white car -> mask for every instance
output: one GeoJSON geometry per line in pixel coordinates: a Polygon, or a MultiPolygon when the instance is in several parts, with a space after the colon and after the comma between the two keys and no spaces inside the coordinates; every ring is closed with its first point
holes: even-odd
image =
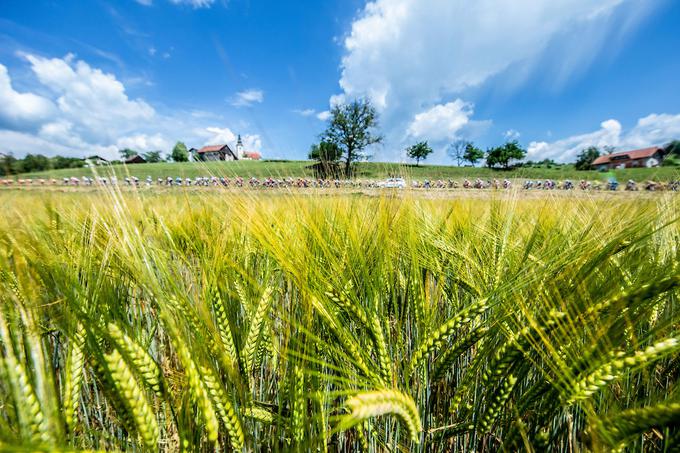
{"type": "Polygon", "coordinates": [[[406,183],[404,179],[402,178],[389,178],[384,181],[382,181],[378,183],[378,187],[385,188],[404,188],[406,187],[406,183]]]}

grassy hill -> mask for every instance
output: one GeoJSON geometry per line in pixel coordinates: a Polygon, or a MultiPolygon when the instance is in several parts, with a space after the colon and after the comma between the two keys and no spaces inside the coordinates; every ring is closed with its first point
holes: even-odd
{"type": "MultiPolygon", "coordinates": [[[[219,162],[157,163],[151,164],[121,165],[96,168],[99,176],[108,176],[113,172],[120,178],[129,175],[142,179],[148,176],[154,178],[171,176],[176,177],[218,176],[231,177],[240,176],[244,178],[253,177],[313,177],[313,173],[309,168],[311,161],[248,161],[219,162]]],[[[499,178],[554,179],[558,180],[569,179],[575,180],[586,179],[591,180],[604,179],[606,175],[593,171],[577,171],[570,165],[553,168],[520,168],[508,171],[464,167],[429,165],[416,166],[407,164],[371,162],[364,162],[357,165],[357,177],[364,179],[382,179],[393,175],[420,180],[428,179],[499,178]]],[[[634,169],[618,170],[614,172],[619,180],[633,179],[638,181],[649,180],[666,181],[680,179],[680,169],[672,167],[662,167],[653,169],[634,169]]],[[[92,176],[93,170],[88,168],[55,170],[37,173],[28,173],[17,176],[23,178],[55,178],[92,176]]]]}

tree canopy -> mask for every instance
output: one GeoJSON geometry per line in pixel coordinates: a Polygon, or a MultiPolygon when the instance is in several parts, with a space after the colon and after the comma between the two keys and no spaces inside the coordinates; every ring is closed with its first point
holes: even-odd
{"type": "Polygon", "coordinates": [[[331,116],[326,130],[322,135],[322,140],[335,144],[341,150],[343,159],[345,163],[345,175],[350,176],[352,163],[361,158],[366,147],[381,142],[383,138],[374,130],[378,127],[377,112],[368,99],[358,99],[346,104],[337,105],[331,109],[331,116]]]}
{"type": "Polygon", "coordinates": [[[480,149],[474,146],[470,141],[465,144],[465,149],[463,155],[463,159],[468,162],[469,162],[474,166],[478,162],[484,157],[484,152],[480,149]]]}
{"type": "Polygon", "coordinates": [[[674,140],[669,143],[664,147],[664,151],[668,154],[671,154],[676,156],[680,156],[680,140],[674,140]]]}
{"type": "Polygon", "coordinates": [[[309,152],[308,157],[309,159],[324,162],[334,162],[338,160],[342,157],[342,151],[337,144],[328,141],[322,140],[320,143],[312,145],[309,152]]]}
{"type": "Polygon", "coordinates": [[[418,143],[407,148],[406,152],[409,157],[416,160],[416,164],[418,167],[420,159],[425,160],[429,154],[433,151],[426,141],[423,141],[418,143]]]}
{"type": "Polygon", "coordinates": [[[134,150],[129,148],[127,148],[119,150],[119,156],[120,154],[122,160],[126,160],[134,156],[139,154],[138,152],[134,150]]]}
{"type": "Polygon", "coordinates": [[[171,153],[171,157],[174,162],[187,162],[189,159],[189,154],[188,150],[186,146],[182,141],[178,141],[173,148],[171,153]]]}
{"type": "Polygon", "coordinates": [[[506,169],[509,168],[510,161],[523,159],[526,154],[526,150],[521,147],[517,141],[510,141],[501,146],[492,148],[487,151],[486,159],[486,163],[489,168],[499,165],[506,169]]]}
{"type": "Polygon", "coordinates": [[[150,151],[146,153],[145,153],[143,157],[149,163],[155,163],[162,162],[163,159],[160,151],[150,151]]]}
{"type": "Polygon", "coordinates": [[[575,164],[575,168],[578,170],[586,170],[590,169],[593,161],[598,158],[601,154],[599,149],[595,146],[591,146],[581,151],[578,155],[575,164]]]}
{"type": "Polygon", "coordinates": [[[60,156],[48,157],[41,154],[27,154],[23,159],[19,159],[10,154],[0,154],[0,176],[8,176],[22,173],[37,172],[46,170],[68,168],[81,168],[85,163],[83,159],[75,157],[66,157],[60,156]]]}

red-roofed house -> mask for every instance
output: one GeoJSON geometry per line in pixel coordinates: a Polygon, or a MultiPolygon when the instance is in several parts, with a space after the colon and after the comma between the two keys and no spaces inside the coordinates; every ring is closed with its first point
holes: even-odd
{"type": "Polygon", "coordinates": [[[228,160],[226,161],[238,160],[238,157],[236,155],[227,144],[221,145],[205,146],[198,150],[196,152],[200,160],[205,161],[209,161],[228,160]]]}
{"type": "Polygon", "coordinates": [[[260,160],[261,158],[261,154],[257,152],[244,152],[243,155],[242,159],[245,160],[260,160]]]}
{"type": "Polygon", "coordinates": [[[598,157],[591,165],[599,170],[603,170],[623,168],[646,167],[650,168],[658,166],[661,162],[665,154],[664,149],[659,147],[650,147],[636,150],[614,153],[598,157]]]}

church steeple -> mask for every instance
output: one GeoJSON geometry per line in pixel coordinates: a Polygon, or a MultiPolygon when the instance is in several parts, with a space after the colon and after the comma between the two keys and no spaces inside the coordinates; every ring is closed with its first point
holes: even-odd
{"type": "Polygon", "coordinates": [[[236,150],[238,159],[242,159],[244,156],[244,152],[242,140],[240,135],[239,133],[236,146],[236,150]]]}

